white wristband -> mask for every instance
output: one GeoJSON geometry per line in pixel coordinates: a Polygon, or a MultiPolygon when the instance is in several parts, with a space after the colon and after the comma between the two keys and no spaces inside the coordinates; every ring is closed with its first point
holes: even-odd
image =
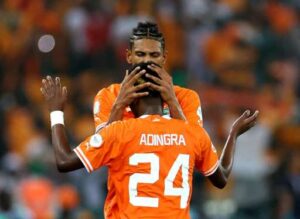
{"type": "Polygon", "coordinates": [[[64,113],[61,111],[53,111],[50,113],[50,117],[51,127],[52,127],[57,124],[61,124],[64,125],[64,113]]]}

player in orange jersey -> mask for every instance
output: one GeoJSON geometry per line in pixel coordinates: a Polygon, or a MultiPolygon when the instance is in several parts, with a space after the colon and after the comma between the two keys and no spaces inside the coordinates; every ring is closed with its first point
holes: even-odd
{"type": "Polygon", "coordinates": [[[49,75],[42,83],[41,91],[45,97],[50,113],[52,132],[52,140],[58,169],[63,172],[70,171],[85,167],[88,172],[94,171],[102,166],[108,166],[109,173],[108,180],[108,193],[105,204],[105,218],[159,218],[163,219],[176,218],[189,219],[189,205],[192,188],[192,179],[194,168],[202,172],[216,187],[223,188],[226,184],[232,168],[236,140],[238,136],[246,131],[256,123],[258,111],[251,115],[248,110],[234,122],[219,160],[215,149],[206,131],[200,126],[196,124],[191,124],[181,120],[173,119],[168,116],[163,116],[163,101],[159,92],[153,92],[149,87],[146,91],[148,95],[134,100],[130,106],[135,118],[124,121],[117,121],[102,129],[82,142],[72,151],[65,133],[63,113],[63,107],[67,99],[67,92],[66,87],[62,87],[59,78],[53,80],[49,75]]]}
{"type": "Polygon", "coordinates": [[[163,115],[169,115],[173,118],[188,121],[191,123],[202,125],[202,115],[200,101],[198,94],[192,90],[173,85],[171,76],[166,71],[164,68],[167,56],[167,52],[165,49],[165,43],[163,35],[159,31],[157,25],[149,22],[140,23],[133,30],[130,40],[129,48],[126,53],[127,61],[130,65],[135,65],[139,63],[153,62],[157,65],[152,65],[153,70],[156,71],[159,77],[152,78],[157,84],[143,84],[139,86],[134,86],[134,84],[141,75],[148,75],[146,72],[138,68],[134,69],[131,74],[128,69],[125,78],[121,84],[113,84],[99,91],[94,100],[94,116],[96,131],[100,129],[114,121],[129,119],[134,117],[134,116],[129,106],[135,98],[147,95],[147,92],[137,92],[149,86],[160,92],[164,102],[164,106],[163,115]]]}

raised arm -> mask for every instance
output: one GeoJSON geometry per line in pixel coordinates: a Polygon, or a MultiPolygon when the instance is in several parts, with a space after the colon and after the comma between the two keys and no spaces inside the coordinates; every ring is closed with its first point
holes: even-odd
{"type": "Polygon", "coordinates": [[[259,112],[257,111],[251,115],[250,111],[246,110],[233,124],[230,131],[229,135],[222,151],[220,158],[220,163],[218,168],[215,172],[215,173],[210,176],[209,175],[209,179],[213,184],[214,185],[219,188],[223,188],[227,184],[228,178],[231,172],[233,164],[234,159],[234,155],[236,144],[236,140],[239,136],[247,131],[256,124],[259,112]]]}
{"type": "Polygon", "coordinates": [[[57,167],[60,172],[66,172],[82,168],[83,167],[82,163],[70,146],[66,134],[63,117],[63,113],[64,105],[67,99],[67,91],[66,87],[61,86],[60,78],[56,77],[54,81],[49,75],[44,79],[42,80],[42,84],[41,91],[44,97],[50,112],[51,123],[52,137],[52,142],[54,149],[57,167]]]}

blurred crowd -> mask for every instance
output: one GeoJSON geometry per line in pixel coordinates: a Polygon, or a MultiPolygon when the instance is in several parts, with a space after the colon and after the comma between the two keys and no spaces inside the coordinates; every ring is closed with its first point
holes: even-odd
{"type": "Polygon", "coordinates": [[[156,21],[166,38],[166,48],[168,52],[167,69],[173,77],[174,84],[194,89],[200,96],[205,127],[217,147],[222,148],[233,120],[246,108],[260,111],[259,122],[254,128],[239,138],[233,172],[228,186],[223,190],[214,189],[200,174],[195,174],[191,211],[192,219],[300,219],[300,61],[300,0],[90,0],[0,0],[0,123],[0,219],[102,218],[104,197],[106,193],[106,169],[88,175],[84,169],[70,173],[57,173],[53,151],[51,147],[49,115],[39,90],[42,78],[47,75],[60,76],[69,91],[69,101],[65,111],[65,121],[73,147],[95,131],[93,120],[93,99],[98,90],[112,83],[121,83],[127,67],[125,53],[132,28],[140,21],[156,21]]]}

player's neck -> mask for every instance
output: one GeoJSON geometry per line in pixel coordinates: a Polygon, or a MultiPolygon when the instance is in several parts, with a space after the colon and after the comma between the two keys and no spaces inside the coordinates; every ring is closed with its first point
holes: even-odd
{"type": "Polygon", "coordinates": [[[163,109],[162,100],[159,98],[141,98],[139,101],[138,100],[134,106],[134,111],[135,117],[139,117],[143,115],[163,115],[163,109]]]}
{"type": "Polygon", "coordinates": [[[163,115],[163,112],[162,107],[158,106],[150,106],[149,108],[149,106],[144,110],[139,111],[142,112],[138,114],[141,114],[137,116],[139,117],[143,115],[163,115]]]}

